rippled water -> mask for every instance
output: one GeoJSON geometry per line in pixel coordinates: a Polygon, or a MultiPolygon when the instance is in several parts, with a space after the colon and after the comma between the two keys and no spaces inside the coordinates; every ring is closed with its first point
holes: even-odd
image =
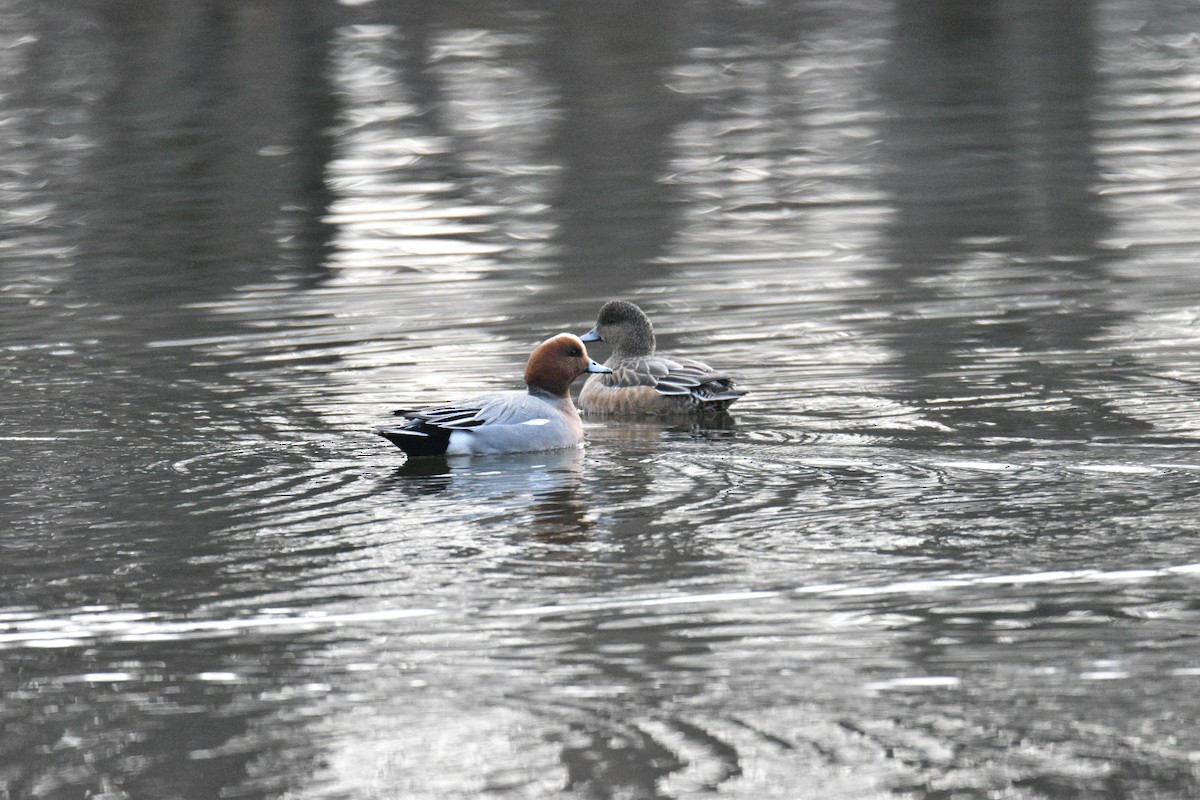
{"type": "Polygon", "coordinates": [[[1200,795],[1200,451],[1200,10],[1186,2],[1076,4],[1069,12],[1040,2],[534,3],[157,4],[16,2],[0,10],[0,699],[0,798],[962,798],[1188,798],[1200,795]],[[751,392],[718,422],[587,419],[585,450],[413,463],[371,432],[394,408],[514,386],[530,347],[555,331],[585,331],[609,296],[632,297],[653,314],[661,347],[729,368],[751,392]]]}

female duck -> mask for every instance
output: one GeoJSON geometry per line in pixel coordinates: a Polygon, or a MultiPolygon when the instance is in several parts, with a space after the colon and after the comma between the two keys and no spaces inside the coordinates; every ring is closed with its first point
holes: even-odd
{"type": "Polygon", "coordinates": [[[640,308],[631,302],[613,300],[604,304],[599,313],[597,326],[579,338],[585,342],[603,341],[611,344],[614,350],[605,365],[611,369],[606,374],[589,377],[580,393],[579,405],[584,411],[617,414],[664,414],[694,412],[723,412],[746,391],[734,389],[733,380],[699,361],[669,357],[655,352],[655,338],[650,320],[640,308]]]}
{"type": "Polygon", "coordinates": [[[584,372],[606,373],[611,371],[591,360],[582,341],[576,336],[564,333],[547,340],[538,346],[528,359],[524,373],[527,390],[484,394],[465,401],[416,411],[402,410],[394,412],[409,419],[404,425],[379,429],[378,433],[411,456],[452,455],[536,451],[577,446],[583,442],[582,424],[570,396],[569,385],[584,372]]]}

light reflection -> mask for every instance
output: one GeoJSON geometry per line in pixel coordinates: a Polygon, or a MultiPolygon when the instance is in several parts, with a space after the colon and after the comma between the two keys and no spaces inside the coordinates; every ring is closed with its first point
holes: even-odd
{"type": "Polygon", "coordinates": [[[961,679],[954,676],[915,676],[891,679],[886,681],[869,683],[863,687],[868,691],[882,691],[902,689],[919,689],[958,688],[961,684],[961,679]]]}
{"type": "MultiPolygon", "coordinates": [[[[1194,676],[1194,398],[1194,60],[1186,38],[1062,14],[1042,31],[1032,5],[999,21],[996,5],[852,3],[845,15],[817,5],[782,31],[772,4],[602,6],[519,10],[375,3],[306,22],[249,11],[84,18],[64,29],[21,6],[0,13],[7,146],[4,349],[7,473],[17,519],[4,544],[5,593],[23,608],[1,617],[6,717],[25,725],[11,745],[25,784],[110,795],[107,775],[183,797],[182,774],[212,780],[212,793],[266,793],[327,763],[343,782],[387,793],[586,792],[656,796],[710,789],[753,796],[807,779],[821,797],[848,765],[876,790],[1010,791],[1017,784],[1070,794],[1195,786],[1176,719],[1194,676]],[[730,425],[588,424],[589,447],[568,459],[406,464],[369,431],[393,406],[516,386],[529,347],[549,333],[583,323],[600,298],[620,291],[657,304],[662,332],[698,358],[737,365],[752,393],[730,425]],[[300,24],[295,61],[273,48],[300,24]],[[180,767],[179,752],[214,763],[208,771],[180,767]],[[863,685],[888,688],[863,706],[854,693],[863,685]],[[1133,720],[1146,750],[1122,738],[1133,720]],[[953,680],[971,692],[939,700],[953,680]],[[150,652],[160,667],[129,666],[150,652]]],[[[1140,14],[1101,2],[1097,14],[1140,14]]]]}
{"type": "MultiPolygon", "coordinates": [[[[891,582],[875,585],[819,584],[786,589],[680,593],[613,599],[580,598],[548,605],[501,607],[451,613],[444,609],[386,608],[358,611],[316,611],[299,613],[283,609],[268,609],[253,617],[204,620],[172,620],[159,613],[134,612],[79,614],[59,619],[32,617],[4,625],[9,630],[0,634],[1,647],[76,647],[88,641],[130,641],[152,636],[159,640],[185,639],[197,634],[224,636],[246,631],[269,633],[274,629],[302,629],[308,631],[424,619],[445,627],[453,616],[506,619],[528,617],[546,621],[558,617],[573,619],[590,612],[656,611],[677,606],[717,607],[738,606],[795,597],[859,598],[942,594],[940,614],[961,613],[1022,616],[1040,613],[1035,603],[1012,598],[1002,603],[973,600],[980,587],[1003,585],[1030,591],[1039,584],[1072,585],[1092,591],[1102,591],[1105,586],[1143,584],[1160,579],[1200,574],[1200,564],[1184,564],[1156,570],[1086,570],[1046,572],[1021,575],[976,575],[936,580],[891,582]]],[[[920,623],[921,618],[887,614],[866,616],[856,615],[859,627],[884,628],[920,623]]],[[[211,673],[198,676],[205,680],[236,679],[235,673],[211,673]]],[[[830,629],[845,629],[849,619],[838,616],[830,624],[830,629]]]]}

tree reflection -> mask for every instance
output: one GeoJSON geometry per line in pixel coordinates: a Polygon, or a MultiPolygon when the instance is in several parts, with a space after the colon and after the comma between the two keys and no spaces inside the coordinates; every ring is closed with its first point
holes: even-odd
{"type": "Polygon", "coordinates": [[[585,291],[601,297],[619,287],[622,292],[644,281],[648,271],[663,253],[676,225],[671,190],[662,180],[672,156],[670,134],[687,109],[677,95],[666,88],[664,71],[682,57],[681,7],[677,2],[644,3],[634,0],[601,3],[575,2],[556,4],[539,55],[543,74],[555,89],[561,114],[547,153],[562,169],[551,201],[559,226],[555,239],[564,268],[558,291],[585,291]]]}
{"type": "Polygon", "coordinates": [[[1101,242],[1110,225],[1099,208],[1091,110],[1095,95],[1094,24],[1088,3],[1061,8],[995,0],[976,4],[904,2],[898,6],[895,30],[879,90],[887,111],[881,146],[888,165],[881,178],[895,210],[887,247],[891,265],[878,273],[882,306],[909,305],[901,319],[889,319],[881,335],[894,343],[913,398],[920,402],[971,394],[971,401],[926,406],[927,414],[948,425],[977,427],[996,436],[1085,438],[1147,430],[1146,425],[1120,412],[1099,396],[1109,361],[1093,351],[1096,336],[1122,318],[1113,307],[1117,289],[1105,266],[1112,257],[1101,242]],[[1020,394],[1031,411],[998,398],[1020,394]]]}

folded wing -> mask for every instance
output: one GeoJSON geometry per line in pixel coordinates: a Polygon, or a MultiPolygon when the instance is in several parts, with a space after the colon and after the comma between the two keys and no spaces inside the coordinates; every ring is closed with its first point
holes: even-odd
{"type": "Polygon", "coordinates": [[[656,358],[648,359],[643,372],[653,377],[655,390],[662,395],[690,398],[698,407],[726,407],[747,392],[735,389],[733,380],[727,376],[717,372],[704,363],[687,359],[656,358]]]}

